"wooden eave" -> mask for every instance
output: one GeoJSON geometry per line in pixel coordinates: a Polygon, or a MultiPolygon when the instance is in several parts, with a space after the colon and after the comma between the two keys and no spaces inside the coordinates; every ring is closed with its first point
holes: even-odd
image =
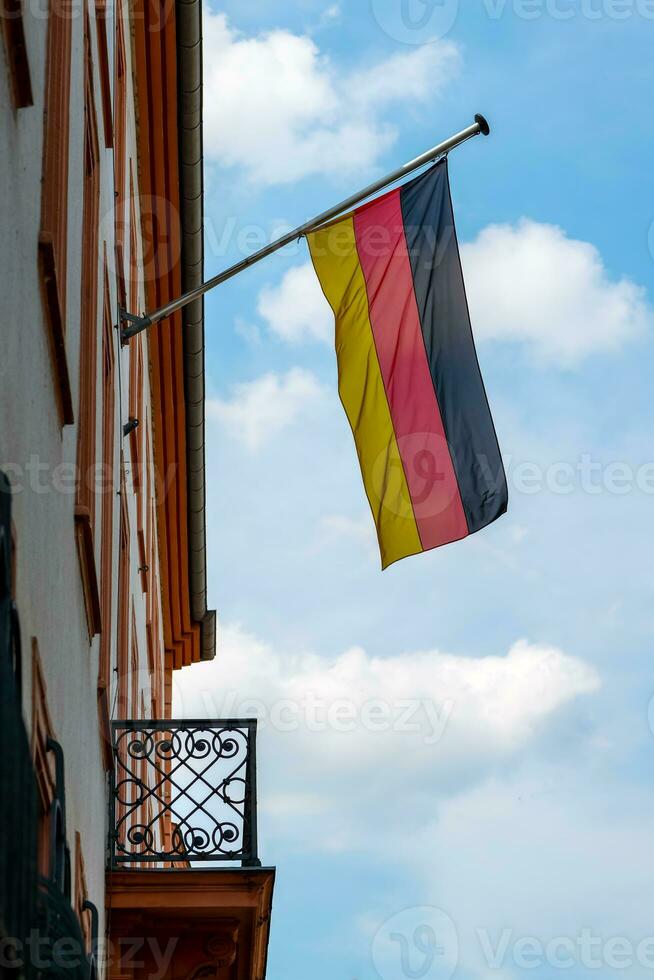
{"type": "MultiPolygon", "coordinates": [[[[146,303],[151,310],[182,293],[176,32],[174,4],[152,0],[134,0],[132,14],[137,112],[137,131],[146,303]]],[[[192,620],[190,594],[186,412],[184,382],[184,354],[181,314],[177,313],[148,331],[152,410],[154,463],[157,475],[157,510],[164,637],[167,667],[176,669],[202,660],[201,624],[192,620]]]]}

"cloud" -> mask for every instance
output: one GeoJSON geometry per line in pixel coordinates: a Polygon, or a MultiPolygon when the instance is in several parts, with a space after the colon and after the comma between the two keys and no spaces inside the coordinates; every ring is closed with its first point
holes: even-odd
{"type": "Polygon", "coordinates": [[[376,555],[378,550],[377,537],[375,531],[375,526],[371,515],[367,513],[357,520],[344,515],[335,514],[325,516],[322,520],[322,526],[331,536],[335,535],[353,540],[365,546],[367,551],[376,555]]]}
{"type": "Polygon", "coordinates": [[[561,228],[524,218],[515,225],[492,225],[481,231],[476,240],[462,247],[462,256],[475,336],[481,340],[524,342],[534,357],[544,363],[569,368],[595,353],[616,351],[624,344],[644,334],[654,324],[654,312],[648,304],[645,289],[625,278],[615,281],[610,278],[597,248],[589,243],[569,238],[561,228]]]}
{"type": "Polygon", "coordinates": [[[333,3],[322,11],[320,18],[320,26],[332,26],[341,22],[342,18],[342,8],[341,3],[333,3]]]}
{"type": "Polygon", "coordinates": [[[235,333],[245,341],[245,343],[252,347],[259,347],[262,342],[261,330],[259,326],[241,317],[235,317],[234,326],[235,333]]]}
{"type": "Polygon", "coordinates": [[[379,847],[396,821],[421,825],[432,820],[439,803],[520,758],[541,736],[558,712],[581,696],[598,690],[601,681],[592,666],[554,647],[518,641],[504,655],[479,658],[453,655],[434,650],[378,658],[355,646],[332,658],[278,652],[238,627],[223,627],[217,659],[175,676],[175,712],[187,717],[227,717],[255,715],[259,717],[262,785],[261,802],[271,833],[299,841],[307,835],[307,844],[340,851],[373,844],[370,824],[374,814],[383,810],[386,827],[380,827],[379,847]],[[347,814],[338,803],[347,795],[347,814]],[[314,822],[303,830],[303,823],[309,815],[314,822]]]}
{"type": "Polygon", "coordinates": [[[253,453],[274,436],[291,425],[311,407],[321,401],[324,391],[314,374],[304,369],[294,368],[282,376],[271,372],[251,381],[234,385],[231,398],[224,400],[217,398],[207,399],[207,417],[220,423],[230,435],[244,444],[247,449],[253,453]]]}
{"type": "Polygon", "coordinates": [[[455,925],[459,937],[457,977],[473,980],[491,977],[514,980],[528,968],[519,958],[522,941],[538,947],[527,963],[532,975],[544,980],[566,972],[577,977],[624,975],[636,980],[651,976],[652,961],[614,964],[608,958],[612,937],[624,936],[633,953],[643,939],[651,955],[651,918],[648,914],[648,890],[654,868],[654,859],[647,839],[654,801],[649,787],[639,788],[632,779],[619,783],[617,769],[609,764],[600,782],[588,778],[590,766],[581,780],[579,766],[572,761],[533,766],[504,778],[494,777],[440,804],[437,817],[414,836],[400,835],[393,840],[394,857],[406,874],[393,893],[373,895],[360,919],[360,929],[370,944],[384,923],[406,909],[404,926],[409,934],[421,921],[421,905],[443,908],[455,925]],[[616,882],[616,888],[606,888],[606,881],[616,882]]]}
{"type": "Polygon", "coordinates": [[[355,72],[347,81],[347,86],[351,89],[349,96],[356,106],[370,112],[375,112],[379,108],[416,100],[423,100],[435,93],[440,93],[458,72],[460,65],[460,54],[456,44],[448,41],[435,41],[411,52],[400,52],[369,68],[355,72]]]}
{"type": "Polygon", "coordinates": [[[204,59],[204,118],[205,152],[209,161],[241,168],[249,179],[266,186],[291,183],[310,175],[348,175],[373,169],[381,156],[395,141],[397,131],[383,118],[386,111],[396,105],[426,102],[440,95],[447,82],[457,75],[460,64],[459,48],[451,41],[438,41],[409,52],[394,55],[363,70],[349,71],[337,68],[310,37],[281,29],[248,37],[232,28],[225,15],[204,9],[204,47],[212,56],[204,59]]]}
{"type": "MultiPolygon", "coordinates": [[[[493,225],[484,229],[472,243],[464,244],[461,250],[475,336],[481,341],[510,341],[525,344],[538,361],[570,369],[592,353],[611,352],[639,337],[654,326],[654,311],[648,303],[645,289],[627,279],[611,280],[594,245],[568,238],[560,228],[523,219],[516,225],[493,225]]],[[[257,310],[274,334],[291,344],[309,340],[331,343],[333,336],[333,316],[310,263],[290,268],[276,287],[266,287],[260,294],[257,310]]]]}
{"type": "Polygon", "coordinates": [[[309,339],[327,343],[332,342],[334,334],[334,321],[333,314],[324,295],[312,264],[308,263],[290,268],[276,287],[266,287],[260,293],[257,306],[258,312],[273,333],[284,341],[295,344],[309,339]]]}

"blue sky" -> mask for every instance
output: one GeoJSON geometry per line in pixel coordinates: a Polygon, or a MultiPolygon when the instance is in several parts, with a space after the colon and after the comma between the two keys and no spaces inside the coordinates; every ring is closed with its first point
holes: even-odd
{"type": "Polygon", "coordinates": [[[210,596],[222,622],[217,661],[180,675],[176,706],[187,715],[253,713],[260,715],[260,853],[278,872],[269,967],[269,980],[427,980],[534,977],[651,977],[654,967],[651,915],[654,735],[652,652],[654,582],[650,532],[654,482],[651,445],[652,263],[651,43],[654,5],[644,0],[435,0],[363,0],[355,4],[292,0],[284,4],[236,0],[211,7],[205,15],[206,266],[210,275],[249,252],[277,229],[296,225],[469,123],[476,111],[487,115],[493,132],[451,154],[450,175],[478,352],[509,477],[510,513],[473,538],[400,563],[382,574],[351,437],[337,397],[331,320],[308,269],[305,243],[272,257],[209,295],[206,306],[210,596]]]}

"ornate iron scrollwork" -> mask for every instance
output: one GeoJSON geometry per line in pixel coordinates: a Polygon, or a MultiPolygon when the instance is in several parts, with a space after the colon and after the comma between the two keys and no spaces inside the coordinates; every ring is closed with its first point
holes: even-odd
{"type": "Polygon", "coordinates": [[[253,720],[219,721],[145,721],[113,721],[113,748],[115,760],[111,798],[110,826],[113,830],[110,841],[111,864],[115,866],[137,862],[219,862],[240,860],[244,865],[257,866],[255,743],[257,722],[253,720]]]}

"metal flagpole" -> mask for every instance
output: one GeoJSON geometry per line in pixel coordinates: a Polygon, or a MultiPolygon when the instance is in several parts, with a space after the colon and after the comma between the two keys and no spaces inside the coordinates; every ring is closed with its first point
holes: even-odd
{"type": "Polygon", "coordinates": [[[137,316],[121,309],[120,318],[128,324],[121,332],[122,341],[126,341],[148,327],[169,316],[217,286],[290,243],[315,230],[366,199],[471,138],[480,134],[487,136],[491,130],[483,115],[476,114],[474,123],[396,170],[266,246],[176,299],[169,302],[153,312],[143,316],[137,316]]]}

